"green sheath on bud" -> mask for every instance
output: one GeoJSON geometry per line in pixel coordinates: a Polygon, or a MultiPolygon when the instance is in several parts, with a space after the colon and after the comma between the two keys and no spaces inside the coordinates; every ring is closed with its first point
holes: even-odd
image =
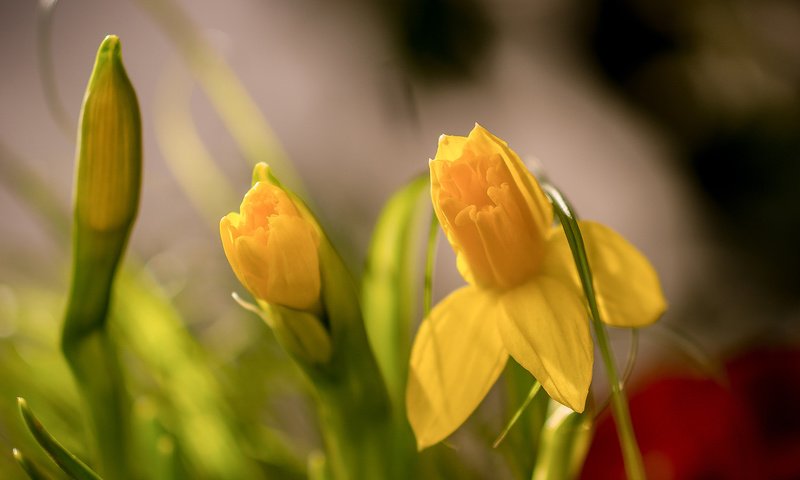
{"type": "Polygon", "coordinates": [[[62,336],[62,349],[86,401],[95,442],[99,471],[104,477],[121,479],[130,478],[127,453],[130,407],[114,342],[106,328],[114,275],[125,250],[128,238],[138,210],[142,160],[140,115],[136,95],[122,64],[119,38],[111,35],[106,37],[100,46],[84,98],[78,132],[74,194],[72,280],[62,336]]]}

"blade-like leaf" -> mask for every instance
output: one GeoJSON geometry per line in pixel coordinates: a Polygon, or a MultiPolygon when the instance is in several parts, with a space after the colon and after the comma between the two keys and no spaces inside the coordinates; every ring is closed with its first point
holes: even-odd
{"type": "Polygon", "coordinates": [[[423,218],[428,209],[427,202],[421,201],[429,181],[426,174],[413,180],[389,199],[382,211],[373,234],[362,286],[362,299],[364,318],[368,334],[391,396],[396,405],[402,405],[405,389],[410,349],[410,331],[412,322],[417,312],[418,287],[415,282],[422,245],[421,230],[423,218]]]}
{"type": "Polygon", "coordinates": [[[31,480],[49,480],[50,478],[46,473],[31,460],[24,456],[20,450],[13,448],[12,453],[13,457],[31,480]]]}
{"type": "Polygon", "coordinates": [[[100,480],[101,477],[74,455],[67,450],[54,438],[49,433],[35,416],[23,398],[18,398],[18,405],[24,421],[29,430],[38,443],[62,470],[75,480],[100,480]]]}

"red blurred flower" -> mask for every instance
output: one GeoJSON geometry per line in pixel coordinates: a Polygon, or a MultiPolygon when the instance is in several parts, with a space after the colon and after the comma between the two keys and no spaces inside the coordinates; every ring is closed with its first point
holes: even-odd
{"type": "MultiPolygon", "coordinates": [[[[634,427],[650,480],[695,479],[800,479],[800,350],[757,350],[735,358],[726,365],[728,386],[724,386],[712,380],[680,376],[663,377],[656,379],[631,396],[630,405],[634,427]]],[[[584,479],[624,479],[625,475],[614,423],[606,414],[600,421],[582,473],[584,479]]]]}

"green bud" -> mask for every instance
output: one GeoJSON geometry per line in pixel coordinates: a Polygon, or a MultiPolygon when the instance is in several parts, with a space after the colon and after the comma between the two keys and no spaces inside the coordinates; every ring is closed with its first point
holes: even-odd
{"type": "Polygon", "coordinates": [[[99,48],[83,101],[78,132],[74,193],[73,240],[73,267],[72,288],[65,321],[63,342],[65,347],[105,324],[114,273],[125,248],[129,234],[137,213],[141,180],[141,120],[136,95],[122,63],[119,38],[110,34],[103,41],[99,48]]]}
{"type": "Polygon", "coordinates": [[[98,51],[93,71],[87,87],[81,112],[76,160],[76,180],[74,198],[76,227],[100,231],[128,230],[137,214],[141,179],[141,121],[136,95],[122,63],[120,43],[118,37],[109,34],[103,41],[98,51]]]}

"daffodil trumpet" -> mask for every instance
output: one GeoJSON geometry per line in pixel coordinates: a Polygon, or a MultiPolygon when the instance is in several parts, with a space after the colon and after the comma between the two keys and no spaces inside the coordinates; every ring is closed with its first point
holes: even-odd
{"type": "MultiPolygon", "coordinates": [[[[468,284],[443,299],[422,322],[412,348],[406,397],[407,411],[420,450],[445,438],[469,417],[498,378],[510,356],[534,376],[551,398],[575,411],[583,412],[592,377],[593,349],[586,303],[567,237],[554,223],[552,204],[534,176],[525,167],[518,155],[504,142],[477,124],[467,137],[441,136],[435,158],[430,161],[432,201],[435,213],[457,256],[457,268],[468,284]]],[[[593,286],[598,313],[605,323],[617,326],[640,327],[656,321],[666,307],[656,273],[643,255],[619,235],[598,222],[578,222],[586,243],[586,255],[594,274],[593,286]]]]}

